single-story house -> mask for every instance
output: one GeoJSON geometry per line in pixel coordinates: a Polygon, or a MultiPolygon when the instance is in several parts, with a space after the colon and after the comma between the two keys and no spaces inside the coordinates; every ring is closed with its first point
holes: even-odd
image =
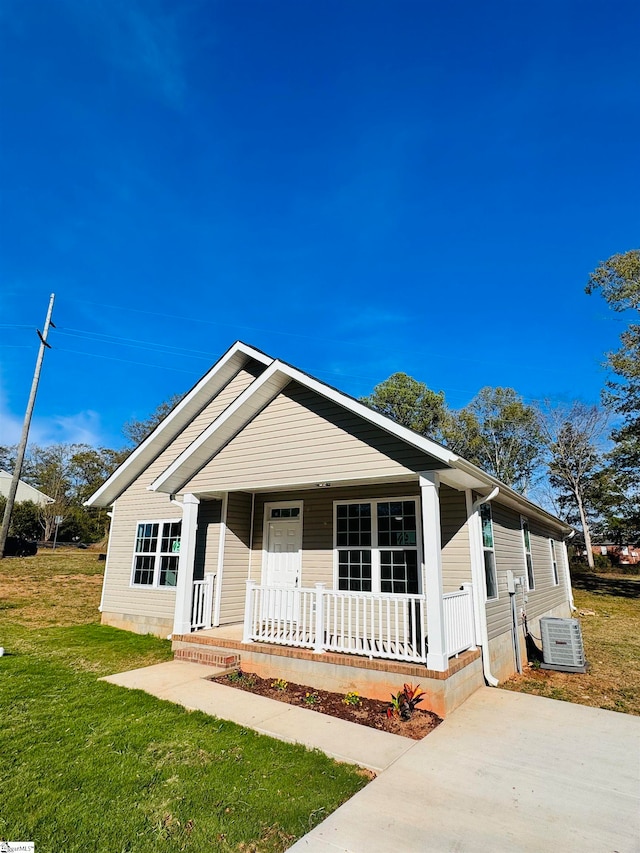
{"type": "Polygon", "coordinates": [[[485,682],[494,685],[519,670],[526,655],[523,620],[535,631],[541,616],[570,616],[572,599],[565,539],[572,533],[569,526],[445,447],[402,426],[302,371],[237,341],[86,503],[113,509],[101,604],[102,623],[172,638],[176,657],[209,662],[241,661],[242,669],[318,687],[384,698],[410,680],[426,688],[432,709],[444,715],[485,682]]]}
{"type": "MultiPolygon", "coordinates": [[[[45,494],[36,488],[19,479],[15,499],[16,503],[30,501],[40,506],[44,506],[49,504],[54,503],[54,499],[45,494]]],[[[13,475],[5,470],[0,469],[0,495],[8,498],[10,490],[13,475]]]]}

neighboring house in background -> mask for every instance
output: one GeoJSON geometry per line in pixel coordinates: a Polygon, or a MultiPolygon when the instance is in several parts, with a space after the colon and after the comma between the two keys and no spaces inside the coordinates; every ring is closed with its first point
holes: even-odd
{"type": "Polygon", "coordinates": [[[406,680],[418,681],[427,691],[430,707],[441,715],[449,712],[486,681],[492,685],[516,672],[526,656],[522,614],[535,633],[542,615],[570,616],[572,599],[565,540],[572,528],[464,459],[299,370],[240,342],[235,343],[86,503],[113,509],[101,605],[102,623],[172,638],[176,656],[205,662],[239,660],[243,669],[312,686],[384,698],[406,680]]]}
{"type": "Polygon", "coordinates": [[[640,544],[631,545],[627,544],[604,543],[602,544],[592,545],[592,550],[594,554],[609,557],[612,563],[622,565],[636,565],[640,564],[640,544]]]}
{"type": "MultiPolygon", "coordinates": [[[[19,480],[15,499],[17,503],[29,501],[41,506],[54,503],[54,499],[48,496],[37,489],[21,480],[19,480]]],[[[8,498],[12,478],[12,474],[4,470],[0,470],[0,495],[8,498]]]]}

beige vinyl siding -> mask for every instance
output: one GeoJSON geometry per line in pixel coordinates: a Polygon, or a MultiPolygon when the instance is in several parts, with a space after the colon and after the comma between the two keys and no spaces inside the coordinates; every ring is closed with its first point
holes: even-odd
{"type": "Polygon", "coordinates": [[[418,514],[420,510],[420,495],[417,483],[397,483],[377,486],[338,488],[321,488],[312,490],[283,492],[256,495],[252,567],[251,572],[252,579],[259,583],[261,579],[263,539],[264,504],[285,501],[303,501],[303,544],[301,586],[308,588],[319,582],[326,583],[328,588],[334,588],[333,552],[334,544],[334,501],[363,501],[399,497],[416,498],[418,514]]]}
{"type": "Polygon", "coordinates": [[[436,462],[429,456],[414,449],[372,424],[367,423],[333,403],[292,382],[184,486],[184,491],[224,491],[256,489],[325,481],[356,479],[372,476],[385,477],[400,476],[436,467],[436,462]]]}
{"type": "Polygon", "coordinates": [[[105,580],[103,611],[156,617],[173,621],[175,598],[174,588],[154,589],[131,585],[134,548],[138,522],[182,518],[181,508],[169,503],[167,496],[154,495],[133,486],[114,505],[112,522],[113,528],[108,556],[108,565],[105,580]]]}
{"type": "Polygon", "coordinates": [[[498,589],[498,599],[486,602],[488,637],[492,639],[505,632],[510,632],[512,625],[511,607],[507,585],[506,571],[511,570],[518,576],[526,574],[519,513],[494,501],[491,503],[493,522],[495,559],[498,589]]]}
{"type": "Polygon", "coordinates": [[[534,520],[530,520],[532,558],[535,584],[535,588],[527,593],[528,599],[526,607],[527,618],[529,621],[542,615],[568,601],[568,591],[566,585],[566,573],[564,568],[562,540],[548,528],[537,524],[534,520]],[[558,585],[554,584],[551,554],[549,539],[554,537],[556,545],[556,558],[558,566],[558,585]]]}
{"type": "Polygon", "coordinates": [[[222,500],[202,500],[198,509],[198,515],[194,564],[194,580],[202,580],[205,573],[216,573],[218,568],[218,557],[222,500]]]}
{"type": "Polygon", "coordinates": [[[225,532],[220,615],[220,624],[228,624],[243,621],[246,590],[246,582],[249,576],[250,552],[250,526],[252,496],[248,493],[238,492],[228,495],[226,530],[225,532]]]}
{"type": "Polygon", "coordinates": [[[173,619],[175,595],[174,589],[154,590],[131,586],[132,560],[138,521],[176,518],[182,518],[181,507],[171,503],[168,495],[149,491],[147,487],[178,455],[189,444],[253,381],[254,377],[248,370],[241,370],[183,432],[115,502],[104,592],[103,611],[145,615],[173,619]]]}
{"type": "Polygon", "coordinates": [[[439,490],[441,521],[443,591],[446,593],[458,590],[462,584],[472,580],[465,494],[445,485],[441,485],[439,490]]]}
{"type": "MultiPolygon", "coordinates": [[[[526,567],[520,517],[518,512],[493,501],[492,506],[496,563],[499,597],[498,601],[488,601],[486,606],[489,639],[511,630],[511,612],[506,573],[510,569],[516,577],[526,578],[526,567]]],[[[554,587],[548,537],[554,534],[552,530],[539,524],[535,519],[528,518],[529,523],[535,588],[526,592],[527,602],[524,601],[525,587],[519,587],[517,593],[518,613],[524,605],[529,621],[563,604],[567,599],[567,593],[560,553],[562,540],[556,539],[556,551],[558,558],[560,583],[554,587]]]]}

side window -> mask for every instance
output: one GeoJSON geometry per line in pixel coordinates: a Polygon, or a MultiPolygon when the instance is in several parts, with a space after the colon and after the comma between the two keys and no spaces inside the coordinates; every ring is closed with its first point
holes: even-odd
{"type": "Polygon", "coordinates": [[[481,504],[480,510],[480,514],[482,530],[482,541],[484,561],[485,578],[487,599],[496,599],[498,595],[495,558],[493,528],[491,507],[489,503],[481,504]]]}
{"type": "Polygon", "coordinates": [[[553,581],[554,585],[558,585],[559,583],[558,566],[556,552],[555,541],[551,538],[549,539],[550,547],[551,557],[553,576],[553,581]]]}
{"type": "Polygon", "coordinates": [[[521,525],[523,540],[523,545],[526,565],[527,587],[530,591],[534,589],[535,585],[531,547],[531,540],[528,520],[521,516],[521,525]]]}

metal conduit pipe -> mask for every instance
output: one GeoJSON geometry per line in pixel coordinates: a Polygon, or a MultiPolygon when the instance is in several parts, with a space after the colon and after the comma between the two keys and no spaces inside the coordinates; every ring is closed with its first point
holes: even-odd
{"type": "Polygon", "coordinates": [[[475,535],[470,538],[475,543],[473,547],[475,552],[472,556],[472,569],[474,588],[479,593],[483,591],[480,603],[484,610],[479,620],[481,646],[484,678],[489,686],[497,687],[499,683],[498,679],[492,674],[490,669],[489,644],[485,604],[485,582],[480,573],[480,556],[478,552],[480,530],[478,529],[477,512],[482,504],[491,502],[499,493],[499,487],[495,487],[489,495],[480,498],[472,503],[472,515],[475,535]]]}

